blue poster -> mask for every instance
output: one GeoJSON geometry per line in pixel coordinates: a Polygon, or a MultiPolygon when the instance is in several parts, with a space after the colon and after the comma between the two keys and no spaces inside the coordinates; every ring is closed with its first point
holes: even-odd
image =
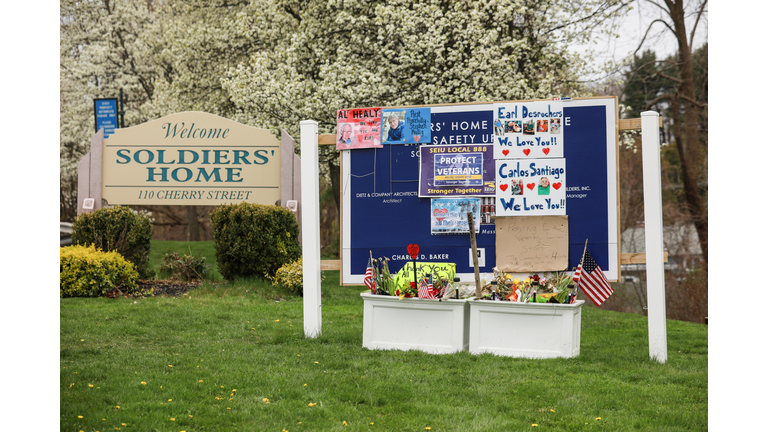
{"type": "Polygon", "coordinates": [[[384,144],[409,144],[428,143],[431,139],[430,108],[420,108],[404,109],[384,109],[382,112],[382,135],[381,142],[384,144]]]}
{"type": "Polygon", "coordinates": [[[481,200],[478,198],[461,197],[463,198],[433,198],[431,204],[431,230],[433,234],[470,233],[467,213],[471,212],[473,217],[473,222],[475,233],[480,232],[480,212],[481,200]]]}
{"type": "Polygon", "coordinates": [[[96,132],[103,128],[104,130],[104,137],[105,139],[112,135],[117,127],[117,99],[111,98],[113,99],[94,99],[94,108],[96,132]]]}

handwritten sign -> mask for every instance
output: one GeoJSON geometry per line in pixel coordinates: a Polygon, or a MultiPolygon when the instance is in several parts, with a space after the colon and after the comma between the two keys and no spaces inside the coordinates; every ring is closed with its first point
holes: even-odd
{"type": "Polygon", "coordinates": [[[568,215],[562,216],[512,217],[496,217],[496,262],[498,269],[507,272],[523,272],[562,271],[567,270],[568,262],[568,215]]]}
{"type": "Polygon", "coordinates": [[[521,160],[517,159],[501,160],[496,160],[496,216],[523,216],[566,215],[566,179],[565,172],[566,162],[564,158],[558,159],[539,159],[521,160]]]}
{"type": "Polygon", "coordinates": [[[563,102],[547,101],[545,102],[501,103],[494,105],[494,159],[563,157],[563,102]]]}
{"type": "Polygon", "coordinates": [[[362,109],[337,110],[337,121],[336,146],[337,150],[343,150],[365,148],[381,148],[381,108],[366,108],[362,109]]]}
{"type": "Polygon", "coordinates": [[[382,130],[381,143],[388,144],[428,143],[431,139],[430,121],[431,117],[430,112],[430,108],[416,108],[412,109],[384,109],[382,112],[382,130]]]}

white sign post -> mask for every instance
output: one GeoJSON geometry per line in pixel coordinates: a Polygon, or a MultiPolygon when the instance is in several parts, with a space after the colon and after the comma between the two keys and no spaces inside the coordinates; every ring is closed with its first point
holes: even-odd
{"type": "Polygon", "coordinates": [[[310,120],[300,122],[301,158],[301,188],[303,199],[302,239],[303,269],[303,309],[305,337],[312,338],[318,337],[321,333],[322,324],[321,307],[320,301],[321,297],[320,236],[319,232],[320,220],[319,211],[318,122],[310,120]]]}
{"type": "Polygon", "coordinates": [[[643,176],[645,219],[646,262],[649,341],[649,347],[650,357],[661,363],[665,363],[667,359],[667,342],[663,242],[663,224],[662,211],[659,124],[659,113],[651,111],[641,112],[641,124],[643,155],[643,176]]]}

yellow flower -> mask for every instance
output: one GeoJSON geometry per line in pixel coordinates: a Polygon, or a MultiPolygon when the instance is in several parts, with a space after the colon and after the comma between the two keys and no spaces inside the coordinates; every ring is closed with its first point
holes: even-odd
{"type": "Polygon", "coordinates": [[[275,322],[279,322],[281,320],[278,319],[276,320],[275,321],[275,322]]]}
{"type": "Polygon", "coordinates": [[[373,426],[374,424],[374,422],[370,422],[370,425],[373,426]]]}
{"type": "Polygon", "coordinates": [[[318,404],[316,403],[309,403],[308,405],[309,407],[313,407],[318,404]]]}
{"type": "Polygon", "coordinates": [[[121,423],[122,426],[126,426],[128,424],[124,423],[121,423]]]}
{"type": "Polygon", "coordinates": [[[189,414],[189,418],[192,418],[194,416],[190,415],[189,414]]]}
{"type": "Polygon", "coordinates": [[[93,386],[92,384],[88,384],[88,385],[91,389],[93,386]]]}
{"type": "Polygon", "coordinates": [[[175,421],[175,418],[170,418],[170,421],[175,421]]]}
{"type": "Polygon", "coordinates": [[[431,430],[431,427],[425,427],[425,430],[431,430]]]}
{"type": "Polygon", "coordinates": [[[343,425],[346,426],[348,425],[346,421],[343,421],[343,425]]]}
{"type": "Polygon", "coordinates": [[[319,364],[319,362],[315,361],[314,364],[319,364]]]}
{"type": "Polygon", "coordinates": [[[120,407],[121,406],[116,406],[116,409],[119,409],[120,407]]]}
{"type": "Polygon", "coordinates": [[[174,366],[170,364],[168,366],[172,368],[174,366]]]}
{"type": "Polygon", "coordinates": [[[84,417],[82,416],[78,416],[79,419],[82,419],[84,417]]]}
{"type": "Polygon", "coordinates": [[[550,409],[550,411],[554,413],[555,412],[557,412],[553,409],[550,409]]]}
{"type": "Polygon", "coordinates": [[[172,400],[173,399],[168,399],[168,402],[171,402],[172,400]]]}
{"type": "Polygon", "coordinates": [[[601,417],[598,417],[594,419],[597,421],[601,420],[601,417]]]}
{"type": "Polygon", "coordinates": [[[79,340],[82,342],[85,340],[83,339],[79,340]]]}
{"type": "Polygon", "coordinates": [[[143,381],[141,383],[142,385],[146,385],[147,383],[143,381]]]}
{"type": "Polygon", "coordinates": [[[204,381],[202,380],[197,381],[200,383],[201,383],[204,381]]]}
{"type": "Polygon", "coordinates": [[[308,385],[306,383],[302,386],[306,387],[308,385]]]}

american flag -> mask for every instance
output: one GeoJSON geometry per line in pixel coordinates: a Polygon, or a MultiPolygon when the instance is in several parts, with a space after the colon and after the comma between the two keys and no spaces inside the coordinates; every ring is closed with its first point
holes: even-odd
{"type": "Polygon", "coordinates": [[[427,278],[423,279],[418,289],[418,299],[434,299],[435,297],[433,292],[433,288],[432,273],[427,278]]]}
{"type": "Polygon", "coordinates": [[[373,270],[372,269],[372,262],[369,258],[369,261],[364,280],[364,284],[371,290],[371,292],[375,294],[375,282],[372,277],[373,270]]]}
{"type": "Polygon", "coordinates": [[[573,280],[592,301],[598,306],[603,302],[607,300],[614,291],[600,267],[595,261],[587,249],[582,260],[574,274],[573,280]]]}

